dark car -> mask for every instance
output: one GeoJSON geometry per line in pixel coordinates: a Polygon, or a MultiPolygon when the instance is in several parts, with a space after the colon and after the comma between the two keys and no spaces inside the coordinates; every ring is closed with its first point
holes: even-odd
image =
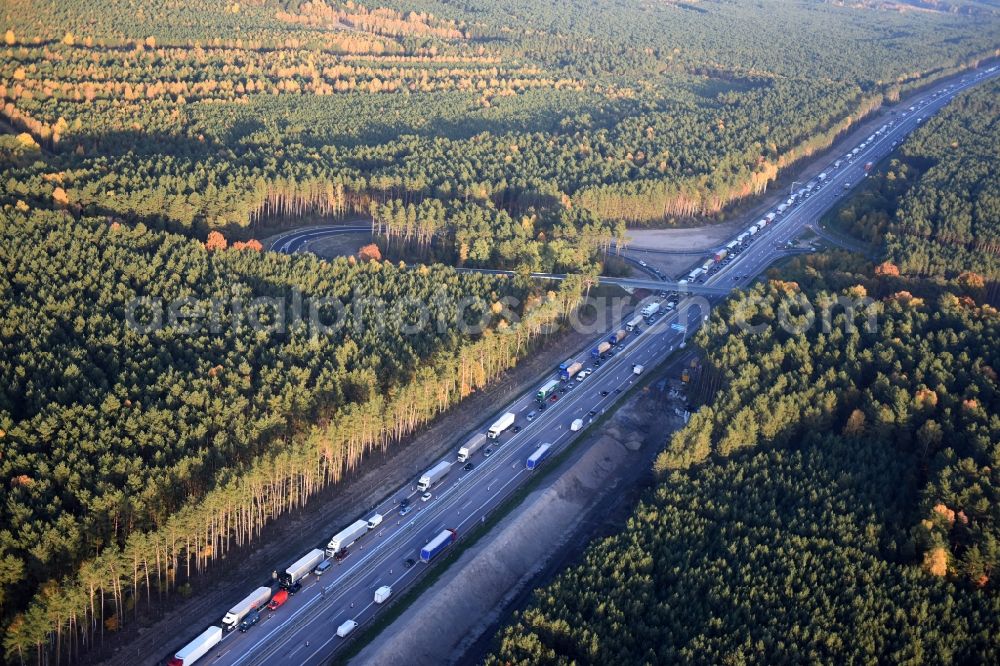
{"type": "Polygon", "coordinates": [[[415,564],[415,560],[411,558],[409,558],[404,561],[404,568],[408,569],[409,568],[413,567],[415,564]]]}
{"type": "Polygon", "coordinates": [[[598,412],[595,410],[590,410],[588,413],[589,416],[592,417],[596,416],[598,412]]]}
{"type": "Polygon", "coordinates": [[[513,429],[513,433],[517,434],[518,433],[522,430],[521,426],[514,426],[513,429]]]}
{"type": "Polygon", "coordinates": [[[609,394],[609,392],[605,390],[600,392],[601,397],[607,397],[609,394]]]}
{"type": "Polygon", "coordinates": [[[463,469],[466,471],[470,471],[474,469],[474,464],[470,462],[466,463],[463,469]]]}
{"type": "Polygon", "coordinates": [[[543,411],[546,409],[546,405],[543,403],[542,403],[538,405],[538,411],[543,411]]]}
{"type": "Polygon", "coordinates": [[[564,386],[559,389],[559,393],[565,394],[567,391],[567,386],[564,386]]]}
{"type": "Polygon", "coordinates": [[[339,562],[343,561],[345,559],[349,556],[349,550],[346,548],[342,548],[334,554],[334,559],[339,562]]]}
{"type": "Polygon", "coordinates": [[[294,595],[302,589],[302,584],[300,580],[291,586],[287,588],[289,594],[294,595]]]}
{"type": "Polygon", "coordinates": [[[399,503],[400,507],[405,507],[409,505],[409,499],[407,498],[402,498],[399,503]]]}
{"type": "Polygon", "coordinates": [[[239,625],[239,631],[244,633],[250,629],[253,626],[259,622],[260,618],[260,613],[256,610],[249,613],[239,625]]]}
{"type": "Polygon", "coordinates": [[[623,391],[622,390],[621,388],[617,388],[614,390],[615,394],[619,394],[623,391]]]}
{"type": "Polygon", "coordinates": [[[492,454],[492,449],[490,448],[486,448],[483,454],[487,458],[491,456],[492,454]]]}

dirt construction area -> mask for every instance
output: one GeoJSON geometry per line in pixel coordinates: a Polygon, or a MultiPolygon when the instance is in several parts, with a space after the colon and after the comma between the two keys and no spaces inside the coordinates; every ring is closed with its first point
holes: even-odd
{"type": "MultiPolygon", "coordinates": [[[[591,537],[620,532],[622,522],[629,514],[639,491],[652,477],[652,462],[670,432],[683,425],[683,417],[674,409],[683,409],[685,397],[670,388],[666,379],[658,379],[632,394],[607,422],[597,424],[556,469],[488,534],[462,554],[448,571],[349,663],[359,665],[478,663],[498,627],[508,618],[512,607],[524,601],[529,587],[545,583],[549,576],[567,563],[567,557],[581,553],[591,537]]],[[[667,374],[678,375],[682,360],[667,365],[667,374]]]]}

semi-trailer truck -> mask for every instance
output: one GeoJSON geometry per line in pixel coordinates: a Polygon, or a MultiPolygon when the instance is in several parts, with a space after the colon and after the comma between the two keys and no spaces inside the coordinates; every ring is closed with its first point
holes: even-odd
{"type": "Polygon", "coordinates": [[[557,390],[561,383],[557,380],[550,380],[543,385],[536,394],[536,400],[539,402],[543,402],[553,393],[557,390]]]}
{"type": "Polygon", "coordinates": [[[304,578],[321,562],[325,559],[324,551],[319,549],[314,549],[305,555],[288,567],[285,571],[281,573],[279,579],[281,587],[288,589],[304,578]]]}
{"type": "Polygon", "coordinates": [[[747,241],[751,234],[747,230],[738,235],[736,240],[738,244],[742,245],[747,241]]]}
{"type": "Polygon", "coordinates": [[[422,475],[418,481],[417,487],[419,491],[423,492],[428,490],[432,486],[442,479],[450,470],[452,463],[448,461],[441,461],[422,475]]]}
{"type": "Polygon", "coordinates": [[[611,344],[606,341],[602,341],[597,347],[593,348],[590,352],[592,359],[596,360],[602,358],[607,351],[611,349],[611,344]]]}
{"type": "Polygon", "coordinates": [[[529,470],[535,470],[548,455],[551,448],[551,443],[543,443],[527,458],[526,467],[529,470]]]}
{"type": "Polygon", "coordinates": [[[441,532],[423,547],[420,552],[420,558],[424,563],[429,562],[455,541],[457,534],[456,530],[452,529],[446,529],[441,532]]]}
{"type": "Polygon", "coordinates": [[[227,632],[236,629],[240,623],[249,613],[265,606],[270,600],[272,595],[272,591],[270,587],[259,587],[233,607],[227,612],[222,621],[223,627],[227,632]]]}
{"type": "Polygon", "coordinates": [[[715,264],[716,262],[714,258],[710,258],[703,262],[701,267],[703,271],[707,273],[715,264]]]}
{"type": "Polygon", "coordinates": [[[333,536],[327,544],[326,553],[327,557],[333,557],[343,549],[350,547],[353,543],[368,531],[368,522],[364,520],[358,520],[353,523],[333,536]]]}
{"type": "Polygon", "coordinates": [[[568,359],[561,363],[558,368],[560,372],[565,370],[569,367],[575,363],[574,359],[568,359]]]}
{"type": "Polygon", "coordinates": [[[461,463],[467,462],[472,456],[486,444],[488,440],[485,433],[477,433],[466,442],[458,451],[458,462],[461,463]]]}
{"type": "Polygon", "coordinates": [[[608,341],[613,347],[617,345],[627,338],[627,333],[624,329],[620,329],[613,334],[609,336],[608,341]]]}
{"type": "Polygon", "coordinates": [[[565,368],[560,370],[560,378],[564,381],[570,381],[584,365],[580,362],[574,362],[565,368]]]}
{"type": "Polygon", "coordinates": [[[497,439],[501,433],[513,425],[515,421],[516,417],[514,413],[508,412],[502,416],[488,429],[487,436],[491,439],[497,439]]]}
{"type": "Polygon", "coordinates": [[[728,254],[728,250],[724,248],[714,253],[714,261],[719,262],[723,261],[728,254]]]}
{"type": "Polygon", "coordinates": [[[626,325],[626,330],[630,332],[634,332],[642,323],[643,319],[640,315],[630,320],[626,325]]]}
{"type": "Polygon", "coordinates": [[[641,311],[641,315],[645,318],[649,319],[648,318],[658,313],[660,309],[660,304],[655,302],[645,305],[641,311]]]}
{"type": "Polygon", "coordinates": [[[168,666],[190,666],[207,653],[213,647],[222,641],[223,629],[217,626],[210,626],[196,638],[185,646],[175,654],[173,658],[169,660],[168,666]]]}

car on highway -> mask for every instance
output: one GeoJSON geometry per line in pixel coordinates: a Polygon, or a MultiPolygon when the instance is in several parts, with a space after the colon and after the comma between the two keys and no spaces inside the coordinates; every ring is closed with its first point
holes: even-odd
{"type": "Polygon", "coordinates": [[[313,572],[316,576],[322,576],[333,564],[327,559],[322,562],[316,566],[313,572]]]}
{"type": "Polygon", "coordinates": [[[404,562],[404,568],[408,569],[414,566],[416,561],[412,558],[407,558],[404,562]]]}
{"type": "Polygon", "coordinates": [[[491,448],[486,448],[483,454],[483,455],[486,459],[487,458],[491,456],[493,452],[491,448]]]}
{"type": "Polygon", "coordinates": [[[522,428],[521,426],[514,426],[512,430],[514,434],[521,432],[522,428]]]}
{"type": "Polygon", "coordinates": [[[421,501],[426,502],[432,499],[432,493],[428,491],[429,492],[424,492],[421,496],[421,501]]]}
{"type": "Polygon", "coordinates": [[[537,416],[537,412],[536,411],[532,411],[527,414],[526,419],[527,421],[531,422],[537,416]]]}
{"type": "Polygon", "coordinates": [[[272,611],[276,610],[287,601],[288,595],[288,591],[283,589],[277,591],[267,605],[267,608],[272,611]]]}
{"type": "Polygon", "coordinates": [[[258,623],[260,619],[260,615],[259,611],[255,610],[250,612],[240,624],[239,629],[240,633],[244,633],[258,623]]]}
{"type": "Polygon", "coordinates": [[[472,471],[474,468],[474,464],[470,462],[464,465],[463,469],[466,471],[472,471]]]}
{"type": "Polygon", "coordinates": [[[334,558],[337,562],[341,562],[349,556],[350,552],[345,546],[338,551],[334,554],[334,558]]]}
{"type": "Polygon", "coordinates": [[[603,397],[607,397],[609,394],[609,392],[605,390],[600,392],[600,396],[603,397]]]}
{"type": "Polygon", "coordinates": [[[639,263],[642,267],[646,267],[647,265],[645,261],[641,260],[640,259],[639,263]]]}
{"type": "Polygon", "coordinates": [[[300,580],[289,587],[287,589],[288,594],[293,595],[300,591],[302,588],[302,584],[300,580]]]}
{"type": "Polygon", "coordinates": [[[588,412],[588,416],[593,417],[594,417],[598,414],[597,410],[593,410],[593,409],[588,412]]]}
{"type": "Polygon", "coordinates": [[[404,506],[402,506],[399,512],[400,517],[401,516],[406,516],[412,509],[413,508],[408,505],[404,506]]]}
{"type": "Polygon", "coordinates": [[[549,399],[549,401],[554,403],[558,401],[559,397],[558,398],[558,394],[553,394],[549,399]]]}
{"type": "Polygon", "coordinates": [[[546,405],[543,403],[542,403],[538,405],[538,411],[543,411],[546,409],[546,405]]]}

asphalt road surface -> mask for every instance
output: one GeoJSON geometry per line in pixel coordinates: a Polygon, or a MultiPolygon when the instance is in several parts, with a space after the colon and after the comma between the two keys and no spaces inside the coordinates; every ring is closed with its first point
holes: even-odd
{"type": "MultiPolygon", "coordinates": [[[[815,221],[847,191],[865,178],[863,164],[883,159],[903,137],[960,91],[984,78],[974,73],[942,94],[925,93],[914,112],[896,113],[893,125],[853,159],[827,171],[828,179],[807,198],[795,205],[704,281],[707,295],[695,298],[682,296],[678,309],[628,335],[617,351],[595,367],[589,352],[605,335],[571,356],[593,372],[580,382],[572,378],[541,411],[532,389],[484,420],[478,430],[484,432],[503,412],[514,412],[519,433],[509,429],[489,444],[490,456],[482,449],[471,457],[472,469],[456,462],[447,475],[430,490],[432,498],[423,502],[415,484],[423,470],[415,470],[411,484],[391,494],[364,516],[345,516],[339,525],[316,525],[316,546],[322,549],[333,534],[356,520],[380,512],[385,520],[351,546],[347,557],[320,576],[308,575],[301,590],[273,613],[265,612],[260,622],[244,634],[234,630],[198,662],[215,666],[241,666],[253,664],[322,664],[345,642],[335,631],[345,620],[355,620],[363,627],[379,612],[373,593],[381,586],[391,586],[393,596],[401,594],[428,565],[420,561],[419,550],[444,529],[456,529],[459,540],[533,473],[526,469],[526,459],[543,443],[550,443],[555,455],[577,435],[569,429],[574,419],[591,420],[612,407],[623,392],[642,377],[632,370],[637,363],[651,368],[683,344],[685,338],[707,319],[708,307],[734,288],[743,287],[784,252],[785,245],[815,221]],[[401,517],[400,501],[406,498],[413,510],[401,517]]],[[[332,229],[314,229],[282,235],[271,249],[293,253],[318,235],[364,230],[368,227],[340,227],[332,229]]],[[[604,280],[608,282],[670,290],[672,283],[656,280],[604,280]]],[[[165,643],[171,654],[197,635],[204,627],[192,627],[189,635],[165,643]]],[[[247,592],[271,581],[267,580],[247,580],[247,592]]],[[[557,373],[538,378],[539,387],[557,373]]],[[[275,562],[279,572],[292,562],[275,562]]],[[[457,449],[446,458],[456,461],[457,449]]],[[[622,317],[627,322],[635,312],[622,317]]]]}

